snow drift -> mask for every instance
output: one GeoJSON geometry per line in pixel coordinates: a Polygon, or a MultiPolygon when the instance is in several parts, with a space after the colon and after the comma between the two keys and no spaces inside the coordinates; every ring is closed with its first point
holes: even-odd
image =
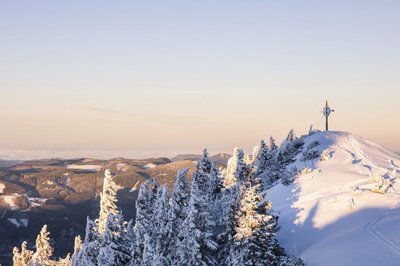
{"type": "Polygon", "coordinates": [[[299,170],[303,169],[294,182],[287,186],[279,184],[269,189],[267,198],[271,201],[275,210],[280,213],[279,223],[281,228],[278,234],[278,239],[288,252],[302,257],[307,265],[400,265],[400,203],[399,199],[400,156],[372,142],[345,132],[318,132],[304,139],[304,148],[313,143],[320,142],[315,148],[321,156],[313,160],[303,161],[304,156],[300,153],[288,168],[296,166],[299,170]]]}

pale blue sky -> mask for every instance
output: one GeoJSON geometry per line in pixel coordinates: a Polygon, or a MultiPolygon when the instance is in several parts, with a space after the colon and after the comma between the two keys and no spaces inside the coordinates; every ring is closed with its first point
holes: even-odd
{"type": "Polygon", "coordinates": [[[164,1],[0,1],[0,93],[2,100],[0,107],[0,148],[69,150],[80,149],[147,150],[195,150],[207,147],[214,151],[228,151],[235,146],[249,148],[271,134],[280,140],[291,127],[303,134],[311,123],[323,127],[320,111],[325,99],[329,99],[336,111],[332,118],[332,127],[337,130],[349,131],[373,140],[395,150],[400,150],[400,126],[398,122],[400,113],[400,1],[394,1],[164,1]]]}

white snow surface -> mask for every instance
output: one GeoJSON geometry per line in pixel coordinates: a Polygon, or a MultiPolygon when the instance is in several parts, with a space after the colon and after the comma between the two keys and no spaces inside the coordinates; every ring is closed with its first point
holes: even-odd
{"type": "Polygon", "coordinates": [[[151,163],[149,163],[143,166],[145,167],[143,168],[148,169],[152,169],[156,167],[158,165],[151,163]]]}
{"type": "Polygon", "coordinates": [[[19,228],[20,227],[27,227],[28,225],[28,219],[24,218],[19,219],[13,218],[8,218],[8,222],[9,221],[17,227],[19,228]]]}
{"type": "Polygon", "coordinates": [[[82,170],[93,171],[100,171],[102,166],[100,165],[80,165],[72,164],[67,166],[68,169],[82,170]]]}
{"type": "Polygon", "coordinates": [[[4,193],[5,185],[6,184],[0,183],[0,194],[3,194],[4,193]]]}
{"type": "Polygon", "coordinates": [[[31,197],[27,197],[27,198],[29,201],[31,207],[40,207],[44,204],[46,203],[47,199],[45,198],[39,198],[31,197]]]}
{"type": "MultiPolygon", "coordinates": [[[[332,157],[325,161],[314,160],[315,169],[308,173],[300,174],[294,182],[288,186],[279,184],[268,190],[267,198],[272,202],[274,210],[280,213],[279,224],[281,228],[276,237],[289,253],[301,256],[308,266],[321,265],[326,266],[335,265],[400,265],[400,185],[399,181],[400,173],[400,156],[372,142],[345,132],[319,132],[306,138],[304,147],[316,140],[321,144],[316,148],[321,153],[326,149],[332,157]],[[384,194],[371,191],[377,186],[383,182],[388,188],[384,194]]],[[[299,161],[303,154],[299,154],[294,164],[300,170],[304,168],[304,162],[299,161]]],[[[311,161],[306,161],[307,167],[312,168],[311,161]]]]}

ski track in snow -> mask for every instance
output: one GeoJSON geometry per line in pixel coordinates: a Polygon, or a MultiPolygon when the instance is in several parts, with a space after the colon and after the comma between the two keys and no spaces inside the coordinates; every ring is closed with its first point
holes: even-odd
{"type": "Polygon", "coordinates": [[[389,216],[395,215],[399,220],[400,218],[400,210],[387,210],[381,215],[377,218],[373,220],[372,220],[364,227],[363,231],[372,238],[378,241],[385,246],[391,250],[397,255],[400,257],[400,246],[393,242],[392,241],[377,230],[376,225],[385,218],[389,216]]]}

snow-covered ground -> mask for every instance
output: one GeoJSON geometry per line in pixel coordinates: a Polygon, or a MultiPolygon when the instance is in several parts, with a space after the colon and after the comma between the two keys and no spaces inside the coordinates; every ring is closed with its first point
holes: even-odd
{"type": "Polygon", "coordinates": [[[0,194],[4,193],[5,185],[6,184],[0,183],[0,194]]]}
{"type": "Polygon", "coordinates": [[[82,170],[93,171],[100,171],[102,167],[101,165],[80,165],[72,164],[67,166],[68,169],[82,170]]]}
{"type": "MultiPolygon", "coordinates": [[[[317,148],[321,153],[325,150],[326,160],[314,159],[314,169],[309,173],[300,174],[293,184],[286,186],[280,184],[270,189],[267,197],[272,203],[275,210],[280,213],[279,221],[281,228],[278,234],[278,239],[288,252],[301,256],[309,266],[320,265],[326,266],[333,265],[400,265],[400,185],[399,181],[400,173],[400,156],[372,142],[345,132],[319,132],[306,138],[305,147],[315,140],[321,143],[317,148]]],[[[303,169],[305,165],[299,158],[294,164],[299,169],[303,169]]],[[[312,168],[312,161],[306,161],[307,167],[312,168]]]]}
{"type": "Polygon", "coordinates": [[[152,169],[156,167],[158,165],[156,165],[152,163],[149,163],[145,165],[144,164],[143,168],[148,169],[152,169]]]}
{"type": "Polygon", "coordinates": [[[14,218],[8,218],[8,221],[15,225],[15,226],[19,228],[20,227],[26,227],[28,226],[28,222],[29,220],[25,218],[18,219],[14,218]]]}
{"type": "Polygon", "coordinates": [[[29,202],[31,207],[39,207],[46,203],[47,199],[45,198],[39,198],[31,197],[27,197],[27,198],[29,202]]]}

